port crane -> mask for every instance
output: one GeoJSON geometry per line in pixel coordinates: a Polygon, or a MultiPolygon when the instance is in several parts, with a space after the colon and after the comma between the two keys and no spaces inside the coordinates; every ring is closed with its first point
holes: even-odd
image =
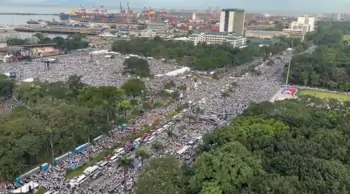
{"type": "Polygon", "coordinates": [[[126,14],[125,18],[126,16],[126,21],[124,22],[128,23],[131,23],[131,19],[132,15],[133,14],[131,9],[130,6],[129,2],[127,2],[127,7],[126,14]]]}
{"type": "Polygon", "coordinates": [[[161,12],[161,17],[163,21],[165,20],[167,15],[167,11],[164,9],[162,9],[161,12]]]}

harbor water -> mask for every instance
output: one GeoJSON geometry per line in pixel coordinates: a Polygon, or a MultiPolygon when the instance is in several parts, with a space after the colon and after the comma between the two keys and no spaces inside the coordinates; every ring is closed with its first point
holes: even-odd
{"type": "MultiPolygon", "coordinates": [[[[0,6],[0,13],[27,13],[48,14],[58,14],[62,12],[66,13],[71,12],[74,10],[78,9],[78,7],[65,7],[63,6],[57,7],[41,6],[43,7],[35,6],[11,6],[7,5],[5,6],[0,6]]],[[[59,16],[41,15],[31,15],[27,16],[19,15],[0,15],[0,24],[5,25],[3,24],[10,25],[15,25],[26,24],[27,21],[31,19],[36,20],[42,19],[43,20],[53,20],[51,19],[59,20],[59,16]]],[[[109,13],[114,13],[119,12],[119,10],[114,8],[108,8],[107,6],[108,12],[109,13]]],[[[90,7],[86,6],[84,7],[89,10],[93,8],[91,4],[91,6],[90,7]]]]}

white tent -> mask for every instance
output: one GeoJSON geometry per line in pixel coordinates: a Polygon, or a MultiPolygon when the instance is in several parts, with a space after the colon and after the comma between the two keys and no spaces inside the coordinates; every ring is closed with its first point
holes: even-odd
{"type": "Polygon", "coordinates": [[[182,154],[190,147],[188,146],[183,146],[185,147],[181,147],[183,148],[178,151],[177,150],[177,154],[182,154]]]}
{"type": "Polygon", "coordinates": [[[165,75],[170,76],[175,76],[183,74],[190,71],[190,68],[186,67],[183,67],[183,68],[172,71],[165,74],[165,75]]]}
{"type": "Polygon", "coordinates": [[[33,190],[39,187],[39,184],[32,181],[28,183],[27,183],[21,187],[17,189],[12,191],[11,193],[27,193],[31,190],[29,189],[33,190]]]}
{"type": "Polygon", "coordinates": [[[22,82],[26,82],[29,83],[34,81],[34,78],[26,78],[28,79],[23,79],[22,82]]]}
{"type": "Polygon", "coordinates": [[[107,50],[101,50],[97,51],[93,51],[89,53],[92,55],[96,55],[105,54],[109,51],[107,50]]]}
{"type": "Polygon", "coordinates": [[[11,61],[11,56],[9,55],[5,55],[3,59],[3,62],[6,63],[11,61]]]}

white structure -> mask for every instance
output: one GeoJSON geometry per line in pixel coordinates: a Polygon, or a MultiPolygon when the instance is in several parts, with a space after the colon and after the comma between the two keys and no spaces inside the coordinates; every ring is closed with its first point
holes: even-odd
{"type": "Polygon", "coordinates": [[[183,67],[183,68],[172,71],[165,74],[167,76],[177,76],[185,73],[190,71],[190,68],[186,67],[183,67]]]}
{"type": "Polygon", "coordinates": [[[92,55],[98,55],[105,54],[109,51],[107,50],[101,50],[97,51],[93,51],[88,54],[92,55]]]}
{"type": "Polygon", "coordinates": [[[34,78],[26,78],[28,79],[23,79],[22,82],[29,83],[34,82],[34,78]]]}
{"type": "Polygon", "coordinates": [[[306,33],[310,32],[315,31],[315,17],[310,17],[306,15],[306,16],[297,18],[297,21],[292,21],[290,24],[288,29],[283,29],[284,36],[296,38],[300,38],[303,40],[306,33]]]}
{"type": "Polygon", "coordinates": [[[194,11],[192,15],[192,20],[196,20],[196,13],[194,11]]]}
{"type": "Polygon", "coordinates": [[[305,33],[315,31],[315,17],[310,17],[306,15],[307,16],[302,17],[298,17],[297,21],[292,21],[289,27],[289,29],[294,30],[299,30],[305,32],[305,33]]]}
{"type": "Polygon", "coordinates": [[[220,29],[219,27],[220,32],[224,32],[231,33],[237,36],[243,36],[244,34],[245,13],[245,11],[240,9],[239,9],[223,9],[220,14],[220,29]]]}
{"type": "Polygon", "coordinates": [[[199,43],[216,44],[221,44],[226,43],[230,44],[234,47],[241,47],[246,45],[246,38],[245,38],[241,36],[234,36],[227,33],[200,33],[198,34],[193,34],[189,37],[189,41],[195,42],[194,43],[194,45],[197,45],[199,43]]]}
{"type": "Polygon", "coordinates": [[[178,41],[189,41],[189,38],[187,37],[177,37],[179,38],[174,38],[171,40],[178,41]]]}
{"type": "Polygon", "coordinates": [[[310,17],[306,15],[303,17],[298,17],[297,22],[299,24],[303,24],[303,26],[304,24],[303,28],[306,28],[304,26],[306,26],[307,26],[308,31],[306,32],[310,32],[315,31],[315,17],[310,17]]]}
{"type": "Polygon", "coordinates": [[[39,184],[32,181],[28,183],[27,183],[21,187],[15,190],[11,191],[11,193],[15,193],[13,194],[18,193],[22,194],[25,193],[29,193],[31,191],[35,191],[33,190],[39,187],[39,184]]]}

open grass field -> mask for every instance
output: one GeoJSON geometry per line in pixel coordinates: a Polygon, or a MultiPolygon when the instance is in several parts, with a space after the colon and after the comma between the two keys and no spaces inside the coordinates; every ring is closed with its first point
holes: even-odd
{"type": "Polygon", "coordinates": [[[314,90],[304,89],[302,89],[298,91],[297,95],[299,96],[308,95],[316,97],[322,99],[336,99],[340,101],[350,101],[350,96],[348,95],[341,94],[335,93],[326,92],[322,91],[314,90]]]}
{"type": "Polygon", "coordinates": [[[344,41],[350,41],[350,35],[344,35],[343,38],[344,41]]]}

